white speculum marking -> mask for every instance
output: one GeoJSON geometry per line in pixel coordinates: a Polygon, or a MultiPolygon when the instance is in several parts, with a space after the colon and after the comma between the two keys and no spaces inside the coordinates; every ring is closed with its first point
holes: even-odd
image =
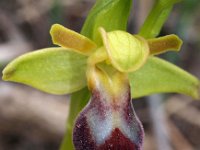
{"type": "Polygon", "coordinates": [[[109,111],[106,111],[105,117],[106,118],[102,120],[98,114],[97,116],[95,111],[94,109],[90,111],[88,116],[87,117],[87,121],[90,128],[91,133],[97,144],[98,145],[104,144],[103,143],[108,136],[109,138],[109,136],[112,132],[113,128],[112,123],[112,113],[109,109],[109,111]]]}

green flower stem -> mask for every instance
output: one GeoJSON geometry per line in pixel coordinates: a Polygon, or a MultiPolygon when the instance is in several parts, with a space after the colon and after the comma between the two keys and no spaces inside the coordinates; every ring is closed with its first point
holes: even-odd
{"type": "Polygon", "coordinates": [[[162,27],[169,15],[172,9],[174,4],[180,1],[181,0],[157,0],[152,9],[150,13],[146,19],[140,30],[139,35],[143,36],[145,38],[151,38],[155,37],[159,34],[162,27]]]}
{"type": "Polygon", "coordinates": [[[72,138],[72,134],[74,123],[76,117],[82,109],[87,103],[90,97],[90,94],[87,88],[85,88],[81,90],[72,94],[71,96],[70,107],[69,106],[70,110],[68,117],[69,116],[67,120],[66,132],[64,136],[64,138],[61,145],[60,150],[73,150],[74,148],[72,138]]]}

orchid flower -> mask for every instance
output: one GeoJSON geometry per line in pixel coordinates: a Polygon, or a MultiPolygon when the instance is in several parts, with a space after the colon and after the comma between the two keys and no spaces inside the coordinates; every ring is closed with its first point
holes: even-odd
{"type": "MultiPolygon", "coordinates": [[[[131,99],[137,97],[149,95],[153,93],[170,92],[182,93],[198,99],[199,80],[185,71],[168,62],[154,56],[170,50],[179,51],[183,42],[177,35],[169,35],[157,38],[151,38],[143,36],[143,32],[137,35],[133,35],[118,28],[114,28],[115,26],[124,27],[127,18],[120,22],[119,14],[113,10],[123,10],[126,17],[128,13],[126,9],[128,3],[132,3],[128,0],[119,0],[106,3],[102,1],[97,1],[92,14],[86,22],[83,31],[87,31],[87,37],[58,24],[54,24],[51,28],[50,33],[54,44],[60,47],[46,48],[25,54],[17,58],[7,65],[3,72],[3,79],[5,80],[23,83],[52,94],[68,94],[78,92],[86,86],[92,95],[88,103],[77,117],[74,123],[73,136],[73,142],[75,150],[113,150],[117,149],[134,150],[138,150],[142,149],[144,133],[143,127],[134,110],[131,99]],[[109,24],[106,19],[101,22],[97,20],[110,15],[117,16],[117,25],[113,23],[109,24]],[[99,8],[104,8],[98,14],[99,8]]],[[[71,130],[71,125],[67,127],[71,130]]]]}
{"type": "Polygon", "coordinates": [[[58,24],[54,24],[50,31],[52,37],[53,43],[62,47],[58,48],[50,48],[37,51],[21,56],[9,64],[5,69],[3,79],[13,81],[24,83],[32,86],[41,90],[56,94],[68,94],[71,92],[77,91],[87,85],[93,95],[89,103],[79,116],[75,124],[73,140],[76,149],[109,149],[114,148],[141,149],[143,140],[144,132],[141,124],[134,111],[131,100],[131,94],[130,89],[133,88],[130,83],[134,82],[130,76],[142,68],[148,61],[148,59],[152,60],[156,62],[152,56],[170,50],[179,50],[181,46],[182,42],[176,35],[170,35],[163,37],[147,40],[138,35],[132,35],[126,32],[118,30],[109,32],[107,33],[102,27],[98,28],[102,38],[102,45],[98,46],[91,40],[84,36],[62,26],[58,24]],[[26,76],[19,76],[26,72],[26,76]],[[44,64],[45,68],[41,66],[38,64],[44,64]],[[64,73],[68,74],[68,78],[66,78],[64,73]],[[59,74],[64,74],[62,79],[59,74]],[[70,66],[65,63],[72,64],[70,66]],[[34,66],[36,70],[32,70],[34,66]]]}

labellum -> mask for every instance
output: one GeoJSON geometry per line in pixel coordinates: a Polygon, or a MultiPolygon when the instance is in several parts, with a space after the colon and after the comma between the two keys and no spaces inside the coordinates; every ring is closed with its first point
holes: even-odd
{"type": "Polygon", "coordinates": [[[90,66],[87,72],[88,86],[92,94],[91,98],[88,104],[79,115],[75,123],[73,135],[73,140],[74,146],[76,150],[138,150],[142,149],[143,138],[144,134],[143,128],[138,118],[135,113],[132,103],[131,99],[130,88],[128,80],[127,75],[120,72],[111,67],[106,70],[99,67],[94,66],[90,66]]]}

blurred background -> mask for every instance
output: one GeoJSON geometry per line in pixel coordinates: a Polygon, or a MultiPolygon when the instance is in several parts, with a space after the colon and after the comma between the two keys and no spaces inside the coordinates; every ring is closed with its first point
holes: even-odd
{"type": "MultiPolygon", "coordinates": [[[[68,113],[69,95],[57,96],[44,93],[30,87],[20,84],[5,82],[0,79],[0,150],[57,150],[60,144],[65,131],[65,124],[68,113]]],[[[69,28],[79,32],[87,15],[95,0],[4,0],[0,0],[0,70],[2,71],[6,64],[16,57],[20,55],[33,50],[52,46],[52,44],[49,33],[50,26],[54,23],[59,23],[69,28]]],[[[159,94],[146,97],[133,101],[135,109],[144,126],[146,134],[145,139],[144,150],[200,150],[200,101],[195,101],[191,98],[187,96],[176,94],[159,94]]],[[[160,35],[172,34],[173,33],[178,34],[184,42],[180,53],[170,52],[159,56],[177,65],[198,77],[200,80],[200,0],[184,0],[175,6],[160,35]]],[[[129,32],[136,34],[153,4],[153,0],[134,0],[134,4],[132,10],[128,27],[129,32]]]]}

